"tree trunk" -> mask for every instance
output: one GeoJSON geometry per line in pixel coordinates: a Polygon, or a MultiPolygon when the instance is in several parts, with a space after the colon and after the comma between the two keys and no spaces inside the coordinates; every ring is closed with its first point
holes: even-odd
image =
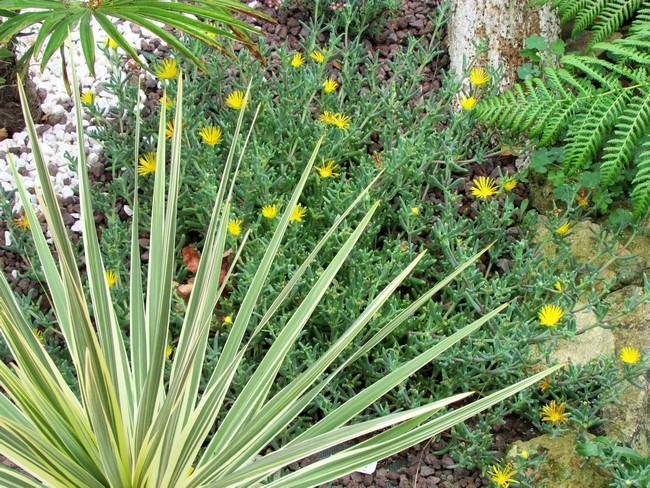
{"type": "Polygon", "coordinates": [[[477,61],[477,66],[488,65],[496,69],[501,63],[504,68],[504,78],[501,84],[502,87],[510,86],[518,80],[516,70],[525,63],[518,53],[523,49],[526,38],[534,34],[542,35],[550,41],[559,38],[560,33],[559,20],[555,11],[551,10],[549,5],[539,8],[524,8],[531,0],[454,0],[454,11],[448,29],[448,45],[451,69],[462,77],[464,58],[467,65],[476,55],[475,44],[487,37],[490,50],[484,58],[477,61]]]}
{"type": "MultiPolygon", "coordinates": [[[[0,129],[5,128],[10,138],[16,132],[24,130],[25,126],[17,86],[17,76],[18,69],[16,56],[0,59],[0,78],[4,78],[6,81],[4,85],[0,86],[0,129]]],[[[40,107],[40,99],[37,93],[37,89],[29,76],[25,76],[23,81],[30,112],[36,124],[40,121],[42,114],[40,107]]],[[[15,52],[13,46],[9,45],[7,48],[15,52]]]]}

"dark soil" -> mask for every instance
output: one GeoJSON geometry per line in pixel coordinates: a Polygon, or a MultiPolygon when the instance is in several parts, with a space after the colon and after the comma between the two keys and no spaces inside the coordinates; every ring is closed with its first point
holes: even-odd
{"type": "MultiPolygon", "coordinates": [[[[454,460],[447,454],[438,456],[433,452],[445,450],[447,436],[443,436],[414,447],[380,462],[374,474],[353,473],[325,486],[338,487],[414,487],[461,487],[470,488],[490,485],[490,481],[477,470],[469,470],[454,466],[454,460]]],[[[423,0],[403,3],[398,17],[390,21],[381,32],[365,42],[370,54],[378,54],[380,61],[389,61],[400,47],[407,44],[409,34],[417,38],[431,34],[434,25],[427,19],[437,6],[438,0],[423,0]]],[[[308,14],[298,7],[291,7],[281,11],[268,7],[261,7],[262,11],[277,20],[277,24],[260,24],[266,35],[266,43],[279,44],[287,40],[292,50],[301,50],[300,37],[309,35],[307,29],[301,26],[301,22],[308,22],[308,14]]],[[[32,288],[42,292],[41,285],[23,276],[28,264],[22,256],[3,247],[0,251],[0,265],[13,289],[19,294],[26,295],[32,288]],[[14,278],[11,273],[18,269],[18,277],[14,278]]],[[[518,439],[529,439],[539,434],[528,424],[518,417],[512,416],[505,419],[505,424],[494,428],[494,443],[491,448],[497,453],[496,458],[503,456],[508,445],[518,439]]],[[[504,173],[515,173],[513,157],[491,158],[484,164],[471,166],[466,176],[468,189],[472,180],[481,175],[496,176],[499,170],[504,173]]],[[[440,87],[440,72],[448,65],[448,57],[443,53],[428,68],[421,86],[423,96],[440,87]]],[[[77,196],[60,202],[66,225],[70,226],[77,220],[70,215],[79,212],[79,202],[77,196]]],[[[110,173],[106,172],[102,163],[90,169],[90,176],[94,183],[104,183],[110,179],[110,173]]],[[[159,56],[164,55],[165,51],[156,39],[143,43],[143,49],[159,56]]],[[[150,84],[148,100],[152,110],[160,97],[155,84],[150,84]]],[[[379,76],[387,80],[393,76],[386,62],[385,68],[379,71],[379,76]]],[[[99,231],[105,224],[105,217],[99,214],[94,216],[99,231]]],[[[527,196],[521,184],[513,193],[521,200],[527,196]]],[[[0,237],[7,229],[7,221],[0,221],[0,237]]],[[[471,215],[473,211],[470,204],[472,200],[467,198],[465,210],[471,215]]],[[[516,225],[507,232],[513,236],[519,235],[516,225]]],[[[46,299],[40,304],[44,312],[50,307],[46,299]]],[[[73,233],[72,239],[75,243],[81,236],[73,233]]],[[[129,220],[122,210],[119,215],[125,220],[129,220]]],[[[324,37],[317,40],[324,42],[324,37]]]]}

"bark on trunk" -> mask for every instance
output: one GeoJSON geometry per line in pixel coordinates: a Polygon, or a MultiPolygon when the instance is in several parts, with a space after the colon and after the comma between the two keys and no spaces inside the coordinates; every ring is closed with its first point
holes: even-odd
{"type": "Polygon", "coordinates": [[[524,46],[525,39],[534,34],[539,34],[552,41],[560,37],[559,20],[555,11],[551,10],[549,5],[539,8],[524,8],[531,0],[454,0],[454,11],[448,29],[448,45],[451,69],[461,76],[463,68],[463,59],[468,64],[477,53],[474,44],[487,37],[489,42],[490,52],[482,59],[478,60],[478,65],[488,65],[494,67],[503,64],[505,77],[502,82],[501,87],[510,86],[517,81],[516,69],[525,63],[518,53],[524,46]]]}
{"type": "MultiPolygon", "coordinates": [[[[25,127],[17,86],[17,60],[15,56],[8,58],[3,58],[0,63],[0,77],[6,79],[5,85],[0,86],[0,129],[5,128],[10,138],[14,133],[22,131],[25,127]]],[[[26,76],[23,81],[31,116],[37,124],[43,115],[39,105],[41,101],[37,93],[37,89],[30,78],[26,76]]]]}

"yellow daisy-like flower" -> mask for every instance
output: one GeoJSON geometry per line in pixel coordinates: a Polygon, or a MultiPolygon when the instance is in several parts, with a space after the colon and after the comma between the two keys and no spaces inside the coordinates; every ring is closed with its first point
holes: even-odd
{"type": "Polygon", "coordinates": [[[419,213],[419,209],[418,207],[414,207],[411,209],[411,213],[414,215],[418,215],[419,213]]]}
{"type": "Polygon", "coordinates": [[[326,165],[323,157],[321,167],[314,167],[314,170],[318,172],[321,178],[327,178],[333,176],[337,176],[340,174],[333,171],[338,167],[334,160],[329,160],[326,165]]]}
{"type": "Polygon", "coordinates": [[[529,454],[527,450],[523,450],[521,453],[521,457],[525,459],[527,459],[529,456],[529,454]]]}
{"type": "MultiPolygon", "coordinates": [[[[206,31],[206,34],[211,38],[216,38],[216,33],[211,31],[206,31]]],[[[214,22],[208,22],[207,25],[208,26],[213,29],[216,28],[214,22]]]]}
{"type": "MultiPolygon", "coordinates": [[[[174,120],[172,120],[167,123],[165,131],[166,137],[167,139],[171,139],[174,136],[175,126],[174,120]]],[[[186,128],[185,127],[185,123],[182,124],[182,129],[186,128]]]]}
{"type": "Polygon", "coordinates": [[[570,223],[567,221],[555,230],[556,233],[562,235],[567,233],[570,227],[570,223]]]}
{"type": "Polygon", "coordinates": [[[465,98],[467,97],[461,98],[460,103],[465,110],[470,110],[473,108],[477,101],[476,100],[473,96],[469,96],[471,97],[465,98]]]}
{"type": "Polygon", "coordinates": [[[502,469],[499,465],[495,465],[487,472],[491,477],[492,481],[501,487],[508,488],[511,483],[516,484],[520,483],[513,478],[511,478],[519,472],[515,470],[508,464],[502,469]]]}
{"type": "Polygon", "coordinates": [[[32,329],[35,336],[39,342],[44,342],[43,331],[37,328],[34,328],[32,329]]]}
{"type": "Polygon", "coordinates": [[[332,123],[335,125],[340,129],[344,130],[348,128],[350,124],[350,117],[344,115],[340,113],[335,113],[334,116],[332,123]]]}
{"type": "Polygon", "coordinates": [[[170,108],[173,104],[173,102],[171,98],[167,96],[164,96],[159,100],[162,105],[163,103],[166,109],[170,108]]]}
{"type": "Polygon", "coordinates": [[[332,113],[328,111],[324,111],[319,117],[319,121],[323,122],[326,124],[333,124],[335,120],[335,114],[332,113]]]}
{"type": "Polygon", "coordinates": [[[558,281],[557,281],[554,286],[559,292],[562,292],[563,290],[561,283],[558,281]]]}
{"type": "Polygon", "coordinates": [[[563,315],[563,311],[559,306],[548,304],[543,306],[538,315],[541,325],[545,325],[550,327],[555,326],[559,322],[563,315]]]}
{"type": "Polygon", "coordinates": [[[566,406],[565,401],[557,406],[555,399],[549,404],[545,405],[542,409],[542,415],[543,413],[542,421],[549,421],[554,425],[557,423],[567,423],[567,418],[570,414],[564,412],[566,406]]]}
{"type": "Polygon", "coordinates": [[[156,75],[158,79],[170,79],[175,78],[178,74],[178,70],[177,63],[175,59],[166,59],[156,68],[156,75]]]}
{"type": "Polygon", "coordinates": [[[222,130],[213,126],[208,127],[204,127],[199,134],[202,138],[205,143],[212,146],[219,144],[222,136],[222,130]]]}
{"type": "Polygon", "coordinates": [[[143,155],[139,160],[138,168],[138,172],[141,176],[145,176],[149,174],[154,172],[156,168],[157,160],[156,153],[150,152],[143,155]]]}
{"type": "Polygon", "coordinates": [[[314,50],[308,55],[318,63],[323,63],[325,60],[324,54],[318,50],[314,50]]]}
{"type": "Polygon", "coordinates": [[[539,387],[541,391],[546,391],[550,386],[550,377],[548,376],[546,376],[542,382],[543,383],[539,384],[539,387]]]}
{"type": "Polygon", "coordinates": [[[620,356],[621,360],[626,363],[630,364],[634,364],[639,362],[641,358],[641,355],[639,350],[635,348],[629,347],[624,347],[621,351],[620,356]]]}
{"type": "Polygon", "coordinates": [[[273,205],[265,205],[262,209],[262,213],[263,217],[270,219],[274,219],[276,216],[278,212],[278,208],[276,204],[271,204],[273,205]]]}
{"type": "Polygon", "coordinates": [[[485,68],[480,68],[476,67],[471,70],[469,79],[472,84],[476,85],[480,85],[484,84],[489,81],[490,78],[485,68]]]}
{"type": "Polygon", "coordinates": [[[81,94],[80,99],[82,103],[89,104],[89,105],[93,103],[95,98],[95,93],[94,93],[90,91],[85,91],[85,92],[81,94]]]}
{"type": "Polygon", "coordinates": [[[236,110],[241,109],[244,104],[244,93],[240,90],[236,90],[228,95],[225,102],[227,106],[236,110]]]}
{"type": "Polygon", "coordinates": [[[242,219],[231,219],[227,226],[228,232],[235,237],[241,234],[241,225],[243,221],[242,219]]]}
{"type": "Polygon", "coordinates": [[[476,197],[484,199],[494,195],[498,193],[498,187],[495,181],[491,178],[483,176],[480,176],[478,180],[473,180],[474,185],[471,189],[472,194],[476,197]]]}
{"type": "Polygon", "coordinates": [[[518,181],[515,179],[511,179],[504,183],[503,188],[507,191],[511,191],[517,187],[518,181]]]}
{"type": "Polygon", "coordinates": [[[291,66],[295,68],[299,68],[303,63],[303,55],[300,53],[295,53],[291,61],[291,66]]]}
{"type": "Polygon", "coordinates": [[[224,317],[224,323],[228,325],[232,324],[233,322],[232,316],[228,315],[224,317]]]}
{"type": "Polygon", "coordinates": [[[168,345],[166,349],[166,350],[165,354],[167,359],[170,359],[171,355],[172,355],[173,349],[171,345],[168,345]]]}
{"type": "Polygon", "coordinates": [[[28,219],[24,211],[21,211],[17,217],[13,219],[14,224],[19,228],[25,229],[29,229],[30,227],[28,219]]]}
{"type": "Polygon", "coordinates": [[[165,133],[166,134],[166,138],[170,139],[173,137],[174,133],[174,120],[167,122],[165,133]]]}
{"type": "Polygon", "coordinates": [[[330,93],[334,91],[338,88],[339,84],[334,80],[332,78],[328,78],[323,84],[325,93],[330,93]]]}
{"type": "Polygon", "coordinates": [[[290,219],[291,223],[292,222],[296,221],[301,222],[303,218],[306,214],[307,209],[298,205],[296,205],[293,210],[290,219]]]}
{"type": "Polygon", "coordinates": [[[117,278],[115,274],[112,270],[106,270],[105,273],[106,280],[109,288],[110,288],[116,284],[117,278]]]}
{"type": "Polygon", "coordinates": [[[116,49],[118,46],[117,42],[114,40],[109,36],[104,43],[104,46],[107,46],[112,49],[116,49]]]}

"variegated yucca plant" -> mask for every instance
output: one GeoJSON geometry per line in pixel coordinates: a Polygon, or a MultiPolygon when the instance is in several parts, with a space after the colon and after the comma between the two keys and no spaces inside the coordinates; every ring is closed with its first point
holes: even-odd
{"type": "MultiPolygon", "coordinates": [[[[253,337],[261,334],[319,252],[354,208],[367,199],[371,184],[337,220],[266,310],[258,310],[265,284],[293,212],[322,143],[320,139],[285,209],[233,322],[214,369],[208,373],[203,368],[213,311],[226,285],[219,281],[234,182],[251,130],[242,136],[243,106],[220,183],[197,274],[168,378],[164,377],[173,287],[177,205],[181,168],[181,131],[174,131],[169,156],[165,147],[165,104],[161,108],[150,233],[150,263],[144,284],[138,245],[140,222],[136,173],[133,205],[128,343],[124,338],[108,287],[92,213],[78,84],[72,73],[79,145],[78,166],[86,276],[80,274],[39,145],[34,123],[25,109],[25,116],[41,185],[38,195],[57,256],[50,249],[16,169],[12,166],[56,315],[77,373],[79,395],[74,394],[34,333],[3,275],[0,279],[0,327],[14,359],[10,367],[0,361],[0,451],[32,476],[0,465],[2,487],[177,487],[310,487],[329,481],[429,438],[537,382],[557,366],[468,404],[471,391],[371,420],[352,423],[356,416],[401,382],[505,309],[507,303],[463,328],[362,391],[289,442],[273,450],[273,440],[286,437],[286,429],[347,366],[368,352],[478,258],[478,253],[389,322],[367,342],[342,358],[347,348],[425,255],[421,254],[373,299],[332,347],[276,394],[271,393],[279,368],[380,203],[373,204],[290,317],[232,406],[223,402],[253,337]],[[366,439],[294,472],[284,468],[290,464],[362,436],[366,439]],[[464,406],[449,411],[444,407],[465,399],[464,406]],[[200,389],[201,374],[207,374],[207,385],[200,389]],[[90,304],[85,300],[85,286],[89,287],[90,304]]],[[[178,77],[175,127],[182,127],[182,76],[178,77]]]]}

